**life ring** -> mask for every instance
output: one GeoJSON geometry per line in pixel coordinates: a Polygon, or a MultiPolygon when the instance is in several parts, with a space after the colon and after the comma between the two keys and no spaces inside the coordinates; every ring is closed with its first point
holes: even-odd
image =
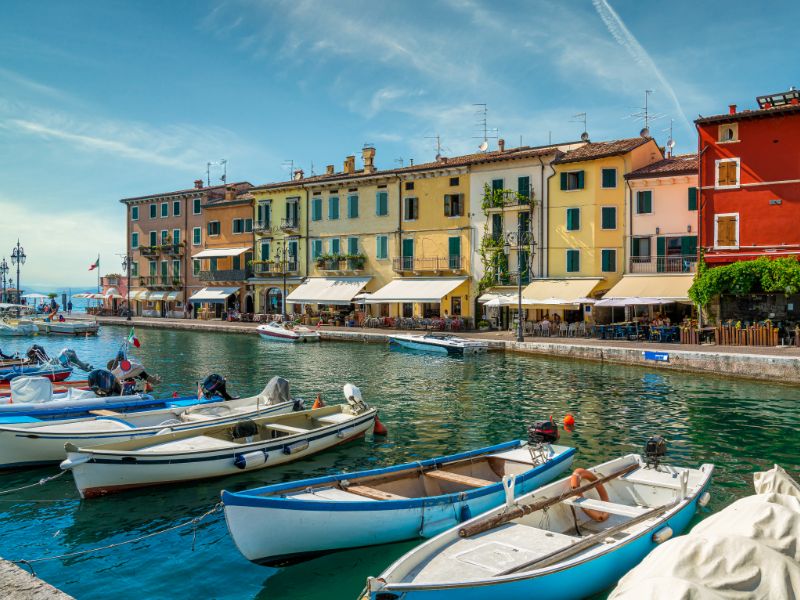
{"type": "MultiPolygon", "coordinates": [[[[573,472],[570,478],[570,486],[573,490],[580,487],[582,478],[591,481],[595,481],[599,478],[592,472],[582,468],[576,468],[573,472]]],[[[580,508],[586,515],[595,521],[602,522],[608,519],[609,514],[605,512],[586,508],[580,508]]],[[[607,502],[609,498],[608,494],[603,485],[599,484],[595,488],[602,501],[607,502]]],[[[577,496],[583,497],[582,493],[577,496]]]]}

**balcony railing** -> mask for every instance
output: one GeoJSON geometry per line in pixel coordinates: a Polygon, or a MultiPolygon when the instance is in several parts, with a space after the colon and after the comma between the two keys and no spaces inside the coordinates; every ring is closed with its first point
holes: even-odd
{"type": "Polygon", "coordinates": [[[171,276],[139,276],[139,284],[143,287],[154,289],[158,288],[165,289],[173,289],[181,287],[182,283],[179,277],[178,278],[171,276]]]}
{"type": "Polygon", "coordinates": [[[156,245],[157,246],[140,246],[139,249],[143,256],[158,256],[161,251],[161,247],[156,245]]]}
{"type": "Polygon", "coordinates": [[[182,256],[184,251],[184,245],[181,241],[181,243],[175,244],[163,245],[161,248],[162,252],[174,256],[182,256]]]}
{"type": "Polygon", "coordinates": [[[429,258],[425,257],[421,258],[413,257],[397,257],[393,259],[393,271],[402,272],[408,271],[419,272],[460,271],[465,269],[464,265],[465,261],[463,256],[452,256],[448,257],[433,257],[429,258]]]}
{"type": "Polygon", "coordinates": [[[496,209],[500,209],[508,207],[515,207],[526,208],[531,205],[531,197],[520,194],[512,190],[498,190],[496,191],[488,191],[484,196],[482,203],[483,207],[488,210],[496,209]]]}
{"type": "Polygon", "coordinates": [[[229,270],[199,271],[199,280],[212,282],[229,281],[245,281],[252,273],[244,269],[227,269],[229,270]]]}
{"type": "Polygon", "coordinates": [[[317,268],[322,271],[360,271],[364,269],[365,263],[365,259],[361,258],[355,258],[351,259],[329,259],[316,262],[317,268]]]}
{"type": "Polygon", "coordinates": [[[634,256],[630,258],[630,273],[692,273],[696,272],[697,264],[697,255],[674,255],[634,256]]]}
{"type": "Polygon", "coordinates": [[[278,262],[257,262],[253,263],[253,271],[255,276],[266,277],[281,275],[285,272],[288,274],[297,272],[299,268],[299,264],[296,260],[284,263],[278,262]]]}
{"type": "Polygon", "coordinates": [[[282,218],[281,221],[281,230],[286,231],[296,230],[299,229],[299,218],[282,218]]]}
{"type": "Polygon", "coordinates": [[[528,285],[531,281],[530,273],[525,273],[519,274],[515,272],[513,273],[501,274],[493,278],[492,285],[509,286],[516,286],[520,280],[522,286],[528,285]]]}
{"type": "Polygon", "coordinates": [[[258,232],[271,231],[272,226],[271,221],[267,220],[262,221],[257,221],[253,224],[254,231],[258,232]]]}

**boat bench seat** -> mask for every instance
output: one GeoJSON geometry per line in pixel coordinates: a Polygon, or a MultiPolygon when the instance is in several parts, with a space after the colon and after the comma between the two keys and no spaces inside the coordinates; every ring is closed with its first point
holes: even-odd
{"type": "Polygon", "coordinates": [[[638,478],[634,476],[627,476],[620,479],[623,481],[634,484],[639,484],[651,487],[655,487],[674,490],[681,490],[681,485],[679,480],[675,478],[675,482],[646,478],[638,478]]]}
{"type": "Polygon", "coordinates": [[[495,484],[496,482],[469,476],[440,469],[436,469],[434,470],[426,471],[425,475],[431,478],[464,485],[477,488],[483,487],[495,484]]]}
{"type": "Polygon", "coordinates": [[[308,433],[309,429],[305,429],[282,424],[275,423],[271,423],[266,425],[267,428],[286,433],[293,434],[304,433],[308,433]]]}
{"type": "Polygon", "coordinates": [[[121,416],[121,413],[105,409],[98,409],[94,410],[87,411],[92,415],[111,417],[121,416]]]}
{"type": "Polygon", "coordinates": [[[354,486],[348,486],[345,488],[347,492],[361,496],[378,500],[406,500],[407,497],[402,496],[367,486],[356,485],[354,486]]]}
{"type": "Polygon", "coordinates": [[[337,424],[351,420],[352,420],[352,416],[342,413],[334,413],[329,415],[315,418],[316,420],[322,423],[327,424],[337,424]]]}
{"type": "Polygon", "coordinates": [[[564,500],[565,504],[580,508],[595,510],[605,512],[611,514],[633,518],[637,517],[653,509],[648,507],[633,506],[609,502],[589,498],[573,497],[568,499],[564,500]]]}

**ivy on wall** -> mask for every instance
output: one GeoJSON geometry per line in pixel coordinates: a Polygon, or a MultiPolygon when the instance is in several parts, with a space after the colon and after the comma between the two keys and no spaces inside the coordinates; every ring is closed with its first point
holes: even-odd
{"type": "Polygon", "coordinates": [[[719,267],[709,268],[701,258],[698,264],[698,270],[693,284],[689,290],[689,297],[696,303],[703,307],[707,306],[713,297],[724,294],[731,295],[743,295],[753,293],[779,293],[792,294],[800,292],[800,261],[795,257],[772,259],[765,257],[750,261],[742,261],[719,267]]]}

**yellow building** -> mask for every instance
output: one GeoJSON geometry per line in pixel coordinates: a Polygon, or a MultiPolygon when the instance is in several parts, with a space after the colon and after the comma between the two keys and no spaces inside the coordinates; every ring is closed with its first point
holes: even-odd
{"type": "Polygon", "coordinates": [[[625,174],[662,159],[663,153],[652,138],[640,137],[615,141],[591,143],[565,153],[554,161],[555,172],[549,183],[547,279],[532,282],[523,293],[530,301],[550,299],[563,300],[562,309],[579,308],[581,298],[596,297],[609,289],[622,277],[625,263],[625,234],[627,222],[625,174]]]}

